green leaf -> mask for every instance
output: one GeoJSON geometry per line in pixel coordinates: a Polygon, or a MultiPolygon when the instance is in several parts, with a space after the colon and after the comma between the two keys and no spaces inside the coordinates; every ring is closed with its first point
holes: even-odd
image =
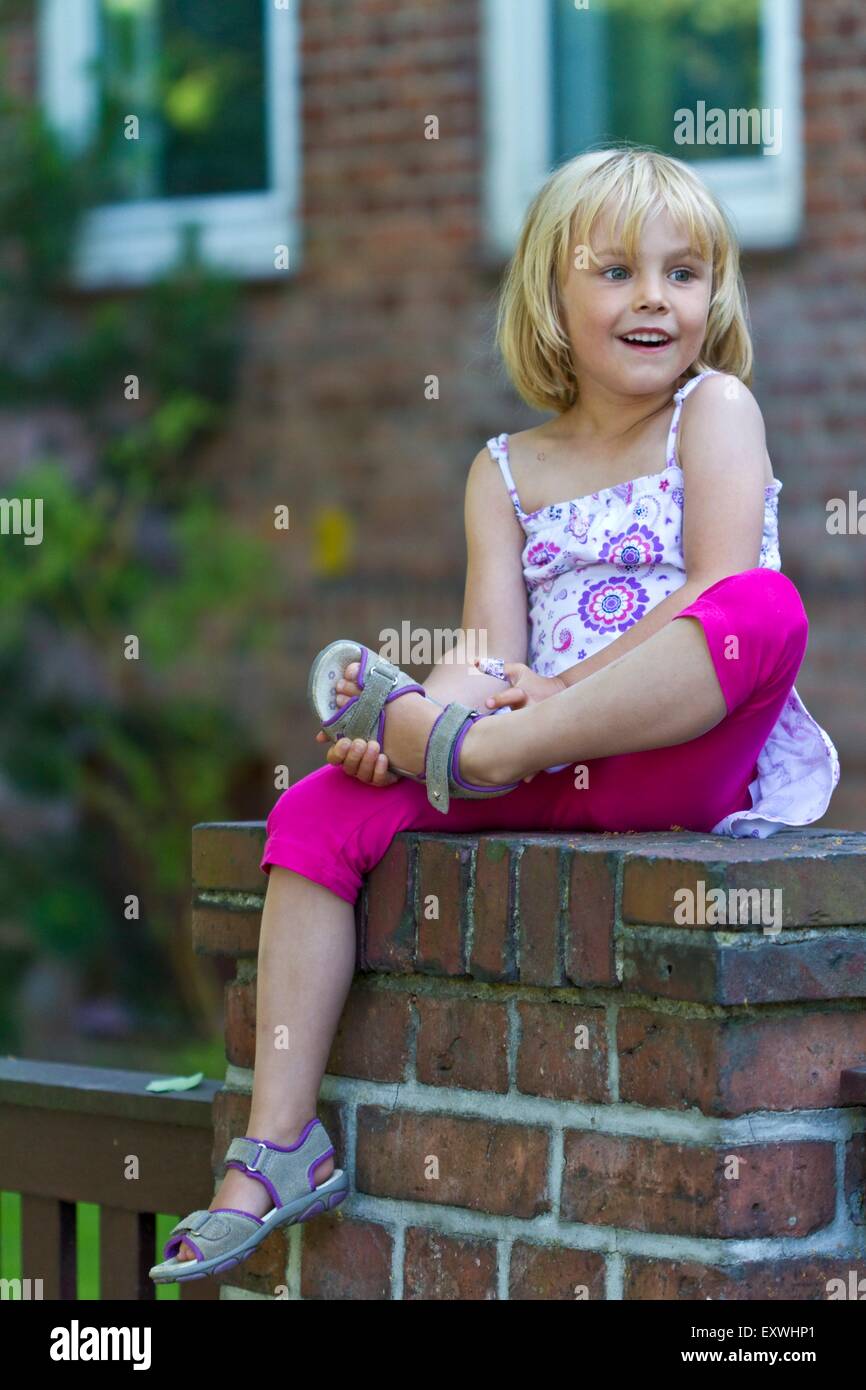
{"type": "Polygon", "coordinates": [[[184,1091],[192,1089],[200,1084],[204,1076],[204,1072],[198,1072],[190,1076],[161,1079],[155,1079],[149,1082],[145,1089],[156,1092],[175,1091],[184,1091]]]}

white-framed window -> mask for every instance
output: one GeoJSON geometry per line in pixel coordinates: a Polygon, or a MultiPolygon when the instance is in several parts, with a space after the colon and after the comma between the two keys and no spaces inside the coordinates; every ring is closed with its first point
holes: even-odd
{"type": "Polygon", "coordinates": [[[484,198],[487,248],[495,256],[511,256],[528,203],[555,166],[597,143],[621,139],[649,144],[692,165],[726,208],[743,249],[773,248],[794,244],[801,227],[803,174],[801,83],[800,0],[664,0],[484,0],[482,40],[486,156],[484,198]],[[726,114],[725,143],[677,143],[674,132],[685,129],[677,111],[695,112],[694,136],[708,135],[714,109],[726,114]],[[738,125],[731,112],[755,112],[763,124],[738,125]]]}
{"type": "Polygon", "coordinates": [[[300,256],[299,175],[298,17],[295,0],[246,0],[242,6],[213,0],[38,0],[39,98],[52,125],[69,149],[86,149],[99,130],[109,130],[105,159],[100,161],[106,198],[84,216],[73,260],[73,280],[81,289],[144,284],[176,261],[188,228],[192,228],[205,262],[246,278],[267,278],[296,269],[300,256]]]}

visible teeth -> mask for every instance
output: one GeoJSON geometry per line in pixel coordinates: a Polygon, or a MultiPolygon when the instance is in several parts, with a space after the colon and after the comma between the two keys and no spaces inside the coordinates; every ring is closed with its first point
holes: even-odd
{"type": "Polygon", "coordinates": [[[624,335],[625,341],[648,343],[663,343],[669,341],[666,336],[651,334],[637,334],[633,335],[624,335]]]}

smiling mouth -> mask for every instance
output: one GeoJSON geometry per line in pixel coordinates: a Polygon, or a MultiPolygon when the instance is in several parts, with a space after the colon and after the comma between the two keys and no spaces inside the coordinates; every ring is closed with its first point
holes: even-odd
{"type": "Polygon", "coordinates": [[[669,336],[662,336],[654,333],[645,335],[622,335],[617,339],[626,347],[634,351],[641,351],[649,353],[658,353],[671,346],[675,340],[669,336]]]}

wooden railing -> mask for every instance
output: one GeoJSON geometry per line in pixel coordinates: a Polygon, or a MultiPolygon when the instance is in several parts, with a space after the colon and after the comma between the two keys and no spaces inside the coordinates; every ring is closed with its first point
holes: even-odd
{"type": "MultiPolygon", "coordinates": [[[[155,1094],[144,1089],[154,1074],[13,1058],[0,1058],[0,1191],[21,1193],[22,1279],[40,1280],[43,1299],[76,1300],[76,1202],[94,1203],[100,1207],[99,1261],[101,1300],[153,1300],[157,1291],[147,1271],[163,1255],[156,1245],[156,1213],[180,1214],[210,1206],[214,1188],[212,1161],[212,1100],[221,1083],[206,1079],[192,1092],[155,1094]]],[[[182,1299],[209,1300],[219,1298],[220,1281],[207,1278],[179,1285],[182,1299]]]]}

